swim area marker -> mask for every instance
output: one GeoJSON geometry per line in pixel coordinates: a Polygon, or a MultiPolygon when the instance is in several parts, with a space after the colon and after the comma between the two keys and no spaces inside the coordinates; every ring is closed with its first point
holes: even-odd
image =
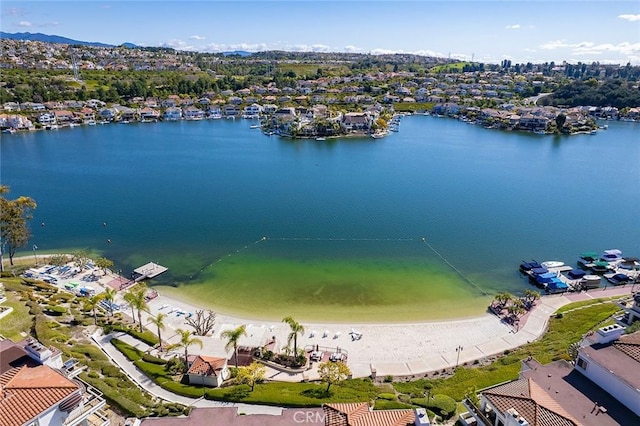
{"type": "Polygon", "coordinates": [[[452,264],[439,252],[438,252],[424,237],[420,240],[444,262],[452,269],[457,273],[466,281],[480,291],[483,295],[488,296],[489,294],[485,291],[478,285],[461,271],[452,264]]]}
{"type": "Polygon", "coordinates": [[[357,242],[379,242],[383,241],[394,242],[402,242],[421,241],[446,264],[461,277],[467,282],[480,291],[482,295],[488,296],[489,294],[450,262],[428,242],[426,238],[417,239],[415,238],[341,238],[301,237],[272,237],[262,236],[261,238],[235,251],[217,259],[202,268],[197,272],[189,277],[190,280],[197,278],[202,272],[211,267],[234,255],[239,254],[257,245],[262,242],[270,240],[275,241],[334,241],[357,242]]]}

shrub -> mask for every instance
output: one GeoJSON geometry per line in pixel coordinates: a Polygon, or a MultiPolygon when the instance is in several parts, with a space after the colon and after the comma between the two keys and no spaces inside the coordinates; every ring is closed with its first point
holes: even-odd
{"type": "Polygon", "coordinates": [[[386,400],[393,401],[397,400],[396,395],[391,393],[380,393],[379,395],[378,393],[378,398],[386,400]]]}
{"type": "Polygon", "coordinates": [[[146,362],[149,362],[154,364],[163,365],[167,364],[167,361],[161,358],[145,353],[142,356],[142,360],[146,362]]]}
{"type": "Polygon", "coordinates": [[[384,382],[389,383],[393,382],[393,376],[391,375],[386,375],[384,379],[384,382]]]}
{"type": "Polygon", "coordinates": [[[102,366],[101,371],[104,376],[119,377],[122,375],[121,371],[119,370],[121,369],[116,366],[112,365],[106,365],[102,366]]]}
{"type": "Polygon", "coordinates": [[[396,401],[391,401],[379,399],[375,401],[374,410],[382,410],[405,409],[409,409],[413,407],[408,404],[403,403],[396,401]]]}
{"type": "Polygon", "coordinates": [[[118,339],[111,339],[111,343],[131,361],[137,361],[143,358],[143,354],[141,351],[126,343],[118,339]]]}
{"type": "Polygon", "coordinates": [[[45,307],[47,314],[54,316],[59,316],[67,312],[67,308],[63,306],[60,306],[48,305],[45,307]]]}
{"type": "Polygon", "coordinates": [[[452,398],[446,395],[439,394],[433,396],[427,403],[427,408],[431,409],[437,414],[447,419],[454,415],[456,411],[457,407],[456,401],[452,398]]]}

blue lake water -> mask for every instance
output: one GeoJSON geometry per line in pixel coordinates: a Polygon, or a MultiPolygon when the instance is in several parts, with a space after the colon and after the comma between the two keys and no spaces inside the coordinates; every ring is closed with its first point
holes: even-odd
{"type": "Polygon", "coordinates": [[[609,129],[595,135],[549,136],[500,132],[444,118],[412,116],[403,118],[400,131],[383,139],[291,140],[268,136],[249,128],[251,121],[232,120],[108,125],[2,135],[1,150],[2,183],[11,186],[10,196],[29,195],[39,203],[32,224],[33,237],[26,254],[35,243],[40,252],[89,247],[116,261],[115,269],[127,271],[153,260],[171,268],[159,283],[207,283],[217,260],[232,256],[260,256],[299,262],[330,260],[375,259],[378,264],[426,257],[488,293],[505,290],[517,292],[525,288],[516,268],[521,260],[562,260],[572,265],[582,251],[619,248],[627,255],[640,255],[640,123],[608,122],[609,129]],[[424,238],[448,264],[420,239],[424,238]]]}

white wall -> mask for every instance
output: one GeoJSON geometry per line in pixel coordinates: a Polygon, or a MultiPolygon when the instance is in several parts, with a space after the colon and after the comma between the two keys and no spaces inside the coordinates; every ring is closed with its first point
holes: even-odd
{"type": "Polygon", "coordinates": [[[583,374],[595,383],[601,387],[617,399],[637,415],[640,416],[640,390],[634,388],[622,381],[610,371],[602,366],[594,362],[592,359],[581,354],[579,357],[588,363],[586,371],[576,364],[575,369],[583,374]]]}

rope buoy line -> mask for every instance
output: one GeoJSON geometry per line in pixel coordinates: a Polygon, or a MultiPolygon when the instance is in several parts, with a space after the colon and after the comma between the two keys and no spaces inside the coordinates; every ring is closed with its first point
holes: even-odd
{"type": "Polygon", "coordinates": [[[458,269],[451,263],[439,252],[423,237],[421,241],[431,250],[444,262],[452,269],[457,273],[466,281],[473,286],[478,290],[485,296],[490,295],[472,280],[461,271],[458,269]]]}
{"type": "Polygon", "coordinates": [[[360,241],[367,242],[383,241],[400,242],[421,241],[432,251],[446,264],[466,281],[480,291],[482,295],[486,296],[489,294],[450,262],[427,241],[424,237],[420,239],[410,238],[331,238],[309,237],[272,237],[262,236],[261,238],[243,247],[225,255],[215,260],[209,264],[203,267],[197,272],[189,277],[190,280],[197,278],[202,272],[211,267],[234,255],[239,254],[260,243],[268,240],[277,241],[351,241],[356,242],[360,241]]]}

